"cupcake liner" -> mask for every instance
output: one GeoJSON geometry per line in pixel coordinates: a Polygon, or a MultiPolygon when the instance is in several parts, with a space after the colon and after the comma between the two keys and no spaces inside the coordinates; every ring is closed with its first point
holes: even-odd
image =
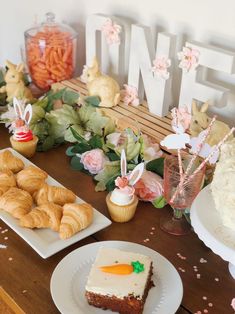
{"type": "Polygon", "coordinates": [[[33,156],[36,150],[37,142],[38,142],[38,138],[37,136],[33,136],[33,139],[27,142],[19,142],[14,140],[13,136],[11,136],[10,139],[11,144],[13,149],[15,150],[27,158],[29,158],[33,156]]]}
{"type": "Polygon", "coordinates": [[[106,198],[106,203],[111,217],[113,221],[117,222],[121,222],[121,223],[130,221],[134,216],[135,214],[138,203],[138,199],[136,195],[135,194],[134,199],[132,203],[127,205],[118,205],[114,203],[110,200],[111,193],[109,193],[106,198]]]}

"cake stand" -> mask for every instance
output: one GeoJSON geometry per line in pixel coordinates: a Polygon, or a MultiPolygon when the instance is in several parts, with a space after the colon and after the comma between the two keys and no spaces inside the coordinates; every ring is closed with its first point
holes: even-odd
{"type": "Polygon", "coordinates": [[[219,255],[220,257],[229,262],[229,270],[233,278],[235,279],[235,230],[223,226],[221,218],[219,214],[215,208],[215,204],[213,199],[211,189],[209,184],[198,194],[193,203],[190,211],[191,223],[194,229],[198,236],[214,253],[219,255]]]}

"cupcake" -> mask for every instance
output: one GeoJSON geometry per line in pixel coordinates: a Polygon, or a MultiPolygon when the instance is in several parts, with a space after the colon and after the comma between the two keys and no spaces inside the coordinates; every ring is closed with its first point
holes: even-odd
{"type": "Polygon", "coordinates": [[[10,141],[13,149],[14,149],[20,153],[24,156],[28,158],[32,157],[35,153],[38,140],[38,137],[34,135],[33,134],[29,127],[29,124],[32,117],[32,107],[29,103],[24,109],[19,101],[15,98],[14,97],[13,103],[15,111],[17,118],[13,122],[12,124],[13,134],[10,138],[10,141]]]}
{"type": "Polygon", "coordinates": [[[118,222],[128,222],[134,217],[138,203],[138,199],[135,193],[134,184],[138,181],[142,174],[144,169],[144,164],[142,163],[136,166],[134,170],[130,174],[126,175],[126,161],[125,152],[123,149],[121,157],[121,177],[119,177],[115,180],[115,184],[116,188],[106,196],[106,203],[111,217],[113,221],[118,222]]]}

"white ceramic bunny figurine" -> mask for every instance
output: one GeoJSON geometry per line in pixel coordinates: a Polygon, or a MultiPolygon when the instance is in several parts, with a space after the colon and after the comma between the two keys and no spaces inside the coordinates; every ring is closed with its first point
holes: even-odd
{"type": "MultiPolygon", "coordinates": [[[[206,113],[208,109],[209,105],[207,102],[203,104],[199,110],[197,105],[195,101],[193,101],[192,104],[192,117],[190,127],[190,133],[192,137],[196,137],[203,131],[207,128],[211,121],[211,119],[206,113]]],[[[230,129],[228,125],[221,121],[216,120],[212,126],[211,132],[207,138],[206,142],[211,146],[213,146],[219,143],[230,130],[230,129]]],[[[230,140],[232,137],[231,135],[230,140]]]]}
{"type": "Polygon", "coordinates": [[[88,95],[91,96],[96,96],[100,97],[101,102],[100,102],[99,106],[104,107],[111,107],[115,106],[119,103],[120,99],[120,89],[119,85],[112,77],[105,75],[102,74],[99,69],[99,65],[96,57],[95,56],[92,66],[87,68],[86,73],[87,83],[88,95]]]}
{"type": "Polygon", "coordinates": [[[24,100],[29,102],[33,100],[34,99],[32,94],[29,88],[25,86],[25,84],[23,78],[23,70],[24,66],[23,63],[19,64],[20,65],[15,65],[8,61],[5,61],[6,65],[8,68],[8,70],[5,75],[5,79],[6,85],[0,88],[0,93],[7,93],[7,102],[11,102],[15,96],[19,99],[24,99],[24,100]]]}

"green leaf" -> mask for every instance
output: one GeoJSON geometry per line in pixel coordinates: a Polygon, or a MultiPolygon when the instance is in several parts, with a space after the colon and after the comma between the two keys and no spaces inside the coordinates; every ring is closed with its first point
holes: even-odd
{"type": "Polygon", "coordinates": [[[89,96],[84,99],[87,104],[90,105],[97,107],[99,107],[100,101],[101,103],[100,97],[96,96],[89,96]]]}
{"type": "Polygon", "coordinates": [[[64,92],[62,96],[62,99],[63,103],[70,105],[72,105],[76,103],[78,101],[79,97],[79,93],[76,92],[71,90],[64,90],[64,92]]]}
{"type": "Polygon", "coordinates": [[[83,128],[79,125],[72,125],[70,128],[66,129],[66,130],[64,134],[64,139],[68,142],[73,143],[77,142],[77,140],[74,136],[72,132],[72,129],[77,132],[77,135],[78,133],[81,137],[84,133],[84,132],[83,128]]]}
{"type": "Polygon", "coordinates": [[[164,197],[165,196],[160,196],[160,197],[156,199],[151,203],[155,206],[153,207],[159,208],[163,208],[167,203],[164,197]]]}
{"type": "Polygon", "coordinates": [[[120,175],[120,162],[118,161],[114,161],[112,162],[107,162],[105,165],[103,170],[94,177],[95,180],[98,181],[98,182],[95,189],[97,191],[103,191],[106,189],[106,185],[109,181],[112,178],[116,176],[120,175]]]}
{"type": "Polygon", "coordinates": [[[52,148],[53,148],[55,141],[53,137],[49,136],[43,141],[42,145],[42,149],[43,151],[47,151],[52,148]]]}
{"type": "Polygon", "coordinates": [[[164,158],[160,157],[162,158],[155,159],[151,161],[149,161],[146,165],[146,170],[151,171],[161,176],[162,178],[164,174],[164,158]]]}
{"type": "Polygon", "coordinates": [[[89,105],[83,105],[78,111],[79,115],[82,125],[85,125],[89,120],[92,113],[96,112],[96,110],[93,106],[89,105]]]}
{"type": "Polygon", "coordinates": [[[47,107],[48,103],[48,98],[47,97],[43,97],[43,98],[34,103],[33,107],[36,106],[40,107],[44,109],[47,107]]]}
{"type": "Polygon", "coordinates": [[[102,138],[98,135],[94,135],[88,142],[88,143],[91,147],[93,149],[98,148],[102,149],[104,142],[103,138],[102,138]]]}
{"type": "Polygon", "coordinates": [[[54,110],[47,114],[48,116],[49,114],[51,115],[57,119],[57,123],[66,127],[67,128],[71,125],[73,125],[80,124],[80,120],[79,115],[73,108],[74,107],[64,104],[61,109],[54,110]]]}
{"type": "Polygon", "coordinates": [[[115,161],[120,160],[120,156],[119,156],[114,152],[107,152],[106,155],[109,159],[111,161],[115,161]]]}
{"type": "Polygon", "coordinates": [[[76,130],[72,127],[70,127],[70,129],[75,139],[80,143],[87,144],[87,142],[76,130]]]}
{"type": "Polygon", "coordinates": [[[75,145],[73,149],[73,152],[77,154],[77,153],[80,154],[81,154],[92,149],[87,143],[79,143],[75,145]]]}
{"type": "Polygon", "coordinates": [[[72,157],[76,155],[75,151],[74,153],[73,150],[74,146],[70,146],[72,147],[67,148],[66,153],[67,156],[72,157]]]}
{"type": "Polygon", "coordinates": [[[59,124],[59,122],[57,118],[52,114],[52,110],[50,113],[46,113],[45,118],[48,122],[50,126],[48,131],[49,135],[55,138],[56,138],[63,136],[64,138],[64,134],[66,130],[66,124],[59,124]]]}
{"type": "Polygon", "coordinates": [[[83,165],[80,161],[80,158],[76,156],[73,156],[71,160],[71,166],[74,170],[78,170],[80,171],[84,169],[83,165]]]}
{"type": "Polygon", "coordinates": [[[109,192],[114,190],[115,188],[115,181],[118,176],[119,175],[114,175],[116,176],[111,177],[106,184],[106,190],[109,192]]]}

